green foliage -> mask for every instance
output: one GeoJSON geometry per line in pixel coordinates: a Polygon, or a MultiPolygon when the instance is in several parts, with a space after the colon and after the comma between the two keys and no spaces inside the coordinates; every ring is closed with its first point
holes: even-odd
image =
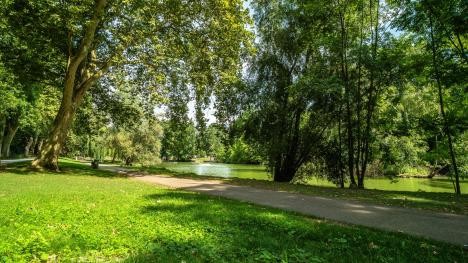
{"type": "Polygon", "coordinates": [[[164,133],[162,143],[161,156],[167,160],[172,159],[180,161],[186,161],[191,159],[196,155],[197,151],[198,141],[200,137],[197,138],[197,131],[192,121],[188,116],[188,103],[190,100],[190,96],[186,81],[175,73],[171,77],[170,89],[168,94],[168,98],[166,116],[167,120],[164,124],[164,133]]]}
{"type": "Polygon", "coordinates": [[[257,152],[251,145],[247,144],[244,138],[240,137],[235,139],[233,144],[228,147],[224,155],[223,161],[227,163],[236,163],[240,164],[245,163],[261,163],[262,159],[257,152]]]}
{"type": "Polygon", "coordinates": [[[217,161],[239,163],[266,162],[276,180],[289,181],[312,166],[309,174],[325,177],[341,186],[357,177],[362,181],[365,175],[423,175],[426,171],[453,163],[446,134],[452,135],[462,177],[467,174],[466,139],[468,100],[466,85],[468,81],[466,3],[460,0],[436,1],[432,0],[342,1],[332,4],[325,1],[251,1],[250,6],[239,0],[182,1],[109,0],[99,12],[95,0],[77,1],[65,4],[55,1],[8,0],[0,5],[0,126],[2,135],[16,136],[11,145],[17,154],[34,142],[33,149],[48,133],[59,108],[69,68],[75,68],[72,91],[76,117],[64,145],[63,153],[68,156],[113,157],[150,163],[159,159],[157,151],[167,160],[189,160],[195,157],[212,157],[217,161]],[[208,125],[204,110],[215,105],[216,128],[208,125]],[[155,108],[167,109],[164,120],[156,121],[155,108]],[[195,101],[195,122],[188,117],[188,105],[195,101]],[[445,115],[440,114],[439,99],[445,101],[445,115]],[[254,18],[255,30],[250,30],[254,18]],[[160,143],[161,132],[160,124],[164,130],[160,143]],[[442,93],[438,99],[438,86],[442,93]],[[84,83],[92,83],[83,89],[84,83]]]}
{"type": "Polygon", "coordinates": [[[59,107],[60,92],[56,88],[49,86],[45,86],[45,87],[38,89],[33,99],[26,104],[24,112],[21,118],[21,129],[25,130],[32,135],[37,134],[42,136],[46,136],[49,128],[52,122],[59,107]]]}
{"type": "Polygon", "coordinates": [[[320,144],[326,141],[324,130],[332,128],[341,102],[341,87],[338,77],[330,73],[334,70],[336,57],[335,49],[327,35],[323,35],[323,27],[327,26],[331,28],[336,25],[336,20],[330,20],[328,16],[332,9],[321,4],[311,5],[302,2],[290,1],[275,1],[271,3],[263,1],[254,1],[256,25],[259,33],[258,50],[252,68],[255,73],[250,93],[251,103],[246,111],[246,137],[259,145],[267,159],[270,170],[277,181],[291,181],[300,167],[312,158],[315,152],[324,147],[320,144]],[[301,9],[313,8],[314,12],[302,12],[301,9]],[[311,34],[315,36],[314,40],[310,39],[311,34]]]}
{"type": "Polygon", "coordinates": [[[190,160],[195,156],[196,152],[197,139],[196,136],[196,130],[193,123],[189,122],[170,122],[165,124],[164,132],[164,136],[162,142],[161,156],[168,160],[172,159],[180,161],[186,161],[190,160]]]}
{"type": "Polygon", "coordinates": [[[139,125],[131,130],[127,130],[121,129],[122,130],[113,129],[104,134],[103,133],[104,139],[102,146],[107,147],[113,151],[113,155],[121,158],[125,163],[130,165],[134,162],[139,162],[140,164],[147,165],[156,163],[160,161],[159,155],[161,148],[162,129],[158,122],[154,121],[143,120],[139,125]]]}
{"type": "Polygon", "coordinates": [[[458,158],[459,163],[461,176],[465,179],[468,178],[468,154],[465,153],[468,153],[468,131],[466,131],[460,135],[457,139],[459,139],[454,143],[455,152],[458,153],[459,159],[458,158]]]}
{"type": "Polygon", "coordinates": [[[211,157],[215,157],[213,158],[218,161],[223,161],[225,156],[226,148],[224,144],[225,139],[226,135],[221,129],[214,125],[210,125],[207,129],[207,134],[208,148],[207,155],[211,157]]]}
{"type": "Polygon", "coordinates": [[[18,168],[1,173],[0,193],[4,194],[0,201],[0,237],[0,255],[2,261],[10,262],[51,261],[86,261],[175,262],[269,262],[273,261],[296,262],[348,262],[352,260],[362,262],[412,262],[463,261],[467,255],[461,248],[397,233],[384,232],[360,227],[345,226],[309,218],[278,210],[187,192],[170,190],[134,181],[127,178],[113,178],[111,173],[85,168],[81,165],[64,163],[64,171],[59,175],[51,173],[31,172],[22,168],[18,168]]]}
{"type": "MultiPolygon", "coordinates": [[[[202,100],[209,96],[214,88],[237,77],[240,71],[241,59],[250,45],[251,35],[244,26],[249,22],[248,13],[241,1],[148,1],[134,0],[104,1],[76,1],[65,4],[55,1],[32,1],[14,0],[1,3],[0,36],[1,60],[23,87],[32,90],[48,85],[62,92],[62,99],[46,145],[34,165],[55,167],[73,120],[74,114],[79,108],[92,86],[102,103],[93,104],[95,112],[103,111],[112,115],[115,127],[129,126],[140,123],[120,117],[134,107],[125,107],[128,102],[132,103],[137,96],[146,115],[152,115],[155,101],[160,101],[170,87],[174,73],[184,84],[184,90],[194,88],[203,92],[197,92],[202,100]],[[121,86],[133,86],[131,96],[117,103],[112,97],[121,90],[121,86]]],[[[101,118],[94,118],[97,127],[75,125],[77,136],[82,135],[78,129],[92,128],[94,137],[104,125],[100,125],[101,118]]],[[[71,142],[67,144],[64,152],[76,152],[71,142]]],[[[14,135],[17,129],[11,129],[8,139],[14,135]]],[[[21,113],[8,118],[19,120],[21,113]]]]}
{"type": "MultiPolygon", "coordinates": [[[[20,92],[20,88],[15,80],[15,76],[6,68],[3,65],[0,59],[0,95],[1,93],[0,100],[0,115],[5,116],[8,111],[16,107],[18,103],[21,98],[20,92]]],[[[1,59],[1,53],[0,56],[1,59]]]]}
{"type": "MultiPolygon", "coordinates": [[[[420,138],[416,135],[410,136],[393,136],[389,135],[379,141],[379,148],[377,152],[382,155],[378,159],[382,161],[386,166],[382,169],[397,169],[390,173],[396,175],[407,173],[407,170],[424,164],[421,160],[427,149],[425,141],[420,138]]],[[[425,176],[428,174],[420,174],[420,176],[425,176]]]]}

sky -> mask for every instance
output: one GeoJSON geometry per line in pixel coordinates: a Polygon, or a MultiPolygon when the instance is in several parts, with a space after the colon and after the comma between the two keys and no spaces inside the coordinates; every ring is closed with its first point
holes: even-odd
{"type": "MultiPolygon", "coordinates": [[[[210,102],[210,104],[208,108],[204,110],[206,120],[208,125],[216,122],[216,119],[214,115],[215,113],[214,103],[215,99],[212,95],[210,102]]],[[[188,115],[191,120],[195,122],[196,121],[195,114],[195,101],[193,98],[188,104],[188,111],[189,109],[188,115]]],[[[167,107],[163,105],[157,107],[153,110],[157,117],[165,118],[164,117],[165,113],[167,109],[167,107]]]]}

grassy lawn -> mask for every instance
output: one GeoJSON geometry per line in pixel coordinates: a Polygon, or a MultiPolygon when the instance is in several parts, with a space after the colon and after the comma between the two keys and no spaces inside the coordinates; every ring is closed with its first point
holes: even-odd
{"type": "Polygon", "coordinates": [[[92,261],[155,262],[462,262],[467,260],[467,254],[459,247],[396,233],[389,233],[361,227],[343,225],[250,204],[188,192],[171,190],[115,176],[111,173],[91,170],[79,164],[66,163],[62,173],[34,172],[20,165],[0,171],[0,262],[92,261]]]}
{"type": "Polygon", "coordinates": [[[263,180],[248,179],[200,176],[192,173],[183,173],[177,172],[161,167],[140,168],[150,173],[173,176],[204,180],[209,179],[215,179],[223,181],[230,184],[243,185],[266,189],[293,192],[312,195],[350,200],[361,201],[374,204],[415,208],[434,211],[468,215],[468,194],[464,194],[460,197],[456,197],[453,193],[413,191],[395,191],[367,189],[362,190],[354,189],[340,189],[335,187],[306,185],[285,183],[281,183],[263,180]]]}

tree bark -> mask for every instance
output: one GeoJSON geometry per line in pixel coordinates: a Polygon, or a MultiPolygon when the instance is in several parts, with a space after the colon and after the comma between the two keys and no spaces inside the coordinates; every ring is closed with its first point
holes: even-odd
{"type": "Polygon", "coordinates": [[[338,131],[338,140],[339,150],[338,155],[339,153],[338,162],[338,170],[340,181],[340,188],[344,188],[344,175],[342,166],[342,134],[341,130],[342,122],[342,102],[340,102],[339,111],[338,131]]]}
{"type": "Polygon", "coordinates": [[[37,132],[34,137],[33,142],[31,146],[30,153],[28,154],[35,156],[37,152],[36,150],[37,144],[38,146],[38,142],[39,136],[37,132]]]}
{"type": "Polygon", "coordinates": [[[0,160],[3,157],[1,149],[2,149],[3,141],[6,125],[6,117],[4,115],[0,115],[0,160]]]}
{"type": "Polygon", "coordinates": [[[58,157],[65,141],[67,135],[68,129],[73,119],[75,111],[71,99],[66,99],[64,93],[64,98],[62,101],[61,106],[57,115],[55,119],[47,140],[43,146],[41,150],[37,159],[33,161],[33,167],[42,167],[48,169],[54,170],[58,170],[58,157]]]}
{"type": "Polygon", "coordinates": [[[68,134],[68,130],[73,120],[74,115],[81,102],[82,99],[86,92],[95,82],[107,70],[109,65],[92,74],[87,61],[89,55],[93,56],[92,47],[98,26],[104,13],[107,0],[95,0],[93,16],[87,24],[85,33],[76,54],[69,54],[68,63],[65,78],[63,95],[60,108],[54,120],[53,125],[49,133],[48,138],[42,148],[37,158],[33,161],[32,166],[39,168],[40,167],[53,170],[58,170],[58,157],[68,134]]]}
{"type": "Polygon", "coordinates": [[[274,173],[274,178],[273,178],[275,182],[291,182],[294,177],[295,173],[295,169],[288,165],[286,165],[286,161],[283,161],[276,165],[274,173]]]}
{"type": "Polygon", "coordinates": [[[114,163],[117,157],[118,152],[117,151],[116,149],[113,149],[112,157],[112,161],[110,162],[114,163]]]}
{"type": "Polygon", "coordinates": [[[356,155],[355,162],[354,167],[355,165],[356,174],[358,177],[358,185],[359,187],[360,164],[362,156],[362,125],[362,119],[361,115],[362,111],[362,56],[362,50],[364,38],[363,34],[364,28],[364,0],[360,4],[360,23],[359,27],[360,35],[360,41],[358,55],[357,69],[358,79],[356,93],[356,120],[356,155]]]}
{"type": "Polygon", "coordinates": [[[10,157],[10,146],[13,139],[19,127],[19,121],[17,117],[18,116],[10,116],[7,121],[4,135],[2,143],[2,147],[1,150],[2,156],[7,158],[10,157]]]}
{"type": "Polygon", "coordinates": [[[28,138],[28,141],[25,147],[24,151],[24,155],[25,157],[29,157],[30,153],[30,150],[34,142],[34,138],[32,136],[28,138]]]}
{"type": "Polygon", "coordinates": [[[351,112],[351,104],[350,106],[351,93],[348,74],[347,47],[347,34],[346,23],[345,19],[346,8],[339,14],[340,18],[341,44],[341,76],[344,86],[345,90],[346,106],[346,122],[347,138],[348,158],[347,163],[348,167],[348,171],[350,179],[350,188],[354,188],[357,186],[354,175],[354,140],[352,128],[353,128],[351,112]]]}
{"type": "Polygon", "coordinates": [[[40,139],[37,145],[35,154],[39,154],[41,152],[43,143],[44,143],[44,139],[40,139]]]}

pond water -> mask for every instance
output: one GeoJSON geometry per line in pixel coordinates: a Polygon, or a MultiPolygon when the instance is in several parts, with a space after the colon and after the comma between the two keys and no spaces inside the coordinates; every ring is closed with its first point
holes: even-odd
{"type": "MultiPolygon", "coordinates": [[[[265,166],[261,165],[232,164],[216,163],[202,163],[180,162],[163,162],[160,166],[177,172],[194,173],[198,175],[224,177],[231,177],[262,180],[271,180],[271,176],[267,172],[265,166]]],[[[365,185],[366,189],[394,190],[395,191],[416,191],[439,192],[453,192],[453,187],[449,178],[436,178],[432,179],[416,178],[396,178],[392,179],[384,178],[366,178],[365,185]]],[[[309,179],[308,183],[312,185],[325,186],[334,186],[334,184],[324,179],[316,177],[309,179]]],[[[468,179],[461,182],[462,193],[468,192],[468,179]]]]}

